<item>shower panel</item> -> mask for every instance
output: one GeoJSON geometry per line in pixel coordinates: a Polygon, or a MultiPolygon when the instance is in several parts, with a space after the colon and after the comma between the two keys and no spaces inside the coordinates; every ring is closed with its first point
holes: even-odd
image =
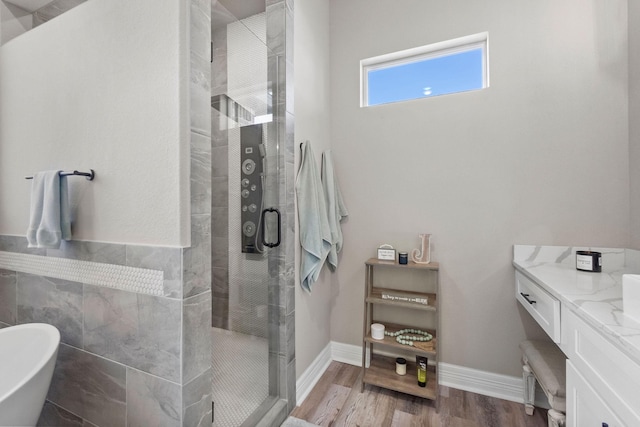
{"type": "Polygon", "coordinates": [[[263,140],[262,124],[241,127],[240,145],[241,153],[241,197],[242,249],[242,253],[263,253],[264,249],[261,237],[263,233],[262,221],[264,181],[264,169],[263,165],[265,154],[263,140]]]}
{"type": "Polygon", "coordinates": [[[280,208],[283,181],[281,162],[284,134],[279,127],[277,107],[279,56],[270,51],[267,45],[267,12],[263,0],[261,11],[254,8],[249,16],[237,16],[228,9],[238,9],[239,2],[212,0],[212,7],[212,158],[212,314],[214,427],[252,426],[264,421],[279,407],[279,417],[289,405],[281,379],[290,371],[282,372],[282,361],[287,358],[287,346],[280,341],[285,326],[282,321],[284,311],[281,303],[284,254],[281,246],[280,208]]]}

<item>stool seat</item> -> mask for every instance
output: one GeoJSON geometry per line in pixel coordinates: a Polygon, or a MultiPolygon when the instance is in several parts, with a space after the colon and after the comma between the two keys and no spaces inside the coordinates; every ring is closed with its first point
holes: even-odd
{"type": "MultiPolygon", "coordinates": [[[[523,354],[524,362],[529,365],[538,381],[547,393],[555,397],[566,397],[566,370],[565,366],[566,362],[566,358],[564,354],[554,343],[543,341],[526,340],[519,344],[523,354]]],[[[557,407],[552,409],[560,410],[557,407]]]]}
{"type": "Polygon", "coordinates": [[[566,356],[554,343],[546,341],[526,340],[519,345],[523,355],[524,400],[526,413],[532,416],[534,408],[533,404],[535,399],[535,381],[539,383],[547,398],[552,409],[547,412],[549,427],[561,427],[565,425],[566,400],[566,356]]]}

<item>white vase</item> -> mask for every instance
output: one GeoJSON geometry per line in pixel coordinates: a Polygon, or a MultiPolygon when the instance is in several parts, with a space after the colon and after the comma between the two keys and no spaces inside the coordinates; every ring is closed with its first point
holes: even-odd
{"type": "Polygon", "coordinates": [[[413,262],[421,264],[426,264],[430,263],[430,240],[431,234],[419,234],[421,241],[421,248],[412,250],[411,254],[411,258],[413,262]]]}

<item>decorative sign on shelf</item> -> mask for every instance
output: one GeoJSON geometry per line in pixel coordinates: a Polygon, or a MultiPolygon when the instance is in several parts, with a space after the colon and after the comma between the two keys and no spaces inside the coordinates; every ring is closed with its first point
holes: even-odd
{"type": "Polygon", "coordinates": [[[396,252],[394,248],[390,245],[388,244],[382,244],[377,250],[377,259],[380,260],[391,261],[395,261],[396,257],[396,252]]]}
{"type": "Polygon", "coordinates": [[[424,305],[428,305],[428,298],[426,297],[411,297],[394,295],[386,293],[382,293],[381,297],[384,299],[394,301],[398,301],[416,303],[424,305]]]}

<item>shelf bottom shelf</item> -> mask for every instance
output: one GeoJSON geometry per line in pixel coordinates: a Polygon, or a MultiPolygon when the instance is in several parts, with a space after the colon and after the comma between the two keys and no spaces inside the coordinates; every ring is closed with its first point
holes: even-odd
{"type": "Polygon", "coordinates": [[[370,384],[400,392],[436,401],[438,393],[436,367],[434,366],[428,366],[427,371],[427,382],[426,387],[420,387],[417,382],[416,366],[415,362],[407,361],[407,374],[403,376],[395,373],[395,358],[388,357],[375,354],[372,355],[370,367],[365,369],[364,375],[362,381],[366,384],[370,384]]]}

